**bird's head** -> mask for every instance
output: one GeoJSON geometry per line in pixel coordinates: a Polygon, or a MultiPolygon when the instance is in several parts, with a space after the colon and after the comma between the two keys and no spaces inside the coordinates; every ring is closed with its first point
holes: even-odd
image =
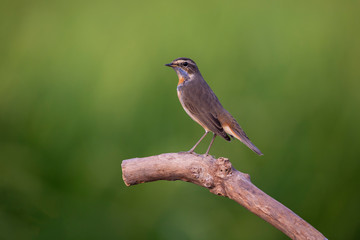
{"type": "Polygon", "coordinates": [[[176,72],[180,80],[181,79],[186,79],[184,80],[191,79],[192,75],[199,72],[198,68],[195,62],[192,60],[188,58],[177,58],[170,63],[164,65],[167,66],[172,67],[176,72]]]}

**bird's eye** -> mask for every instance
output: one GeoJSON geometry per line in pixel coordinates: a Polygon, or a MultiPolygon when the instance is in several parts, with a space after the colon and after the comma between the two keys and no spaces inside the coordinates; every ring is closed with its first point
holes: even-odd
{"type": "Polygon", "coordinates": [[[187,66],[188,64],[189,63],[185,62],[184,61],[183,66],[187,66]]]}

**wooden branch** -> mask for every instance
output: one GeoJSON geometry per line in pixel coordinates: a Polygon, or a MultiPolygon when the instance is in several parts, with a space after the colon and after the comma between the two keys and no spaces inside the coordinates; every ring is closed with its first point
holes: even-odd
{"type": "Polygon", "coordinates": [[[122,161],[123,180],[127,186],[148,182],[160,180],[180,180],[193,183],[208,188],[212,193],[230,198],[277,228],[292,239],[302,239],[307,240],[314,239],[326,239],[321,233],[289,209],[277,201],[266,194],[251,183],[249,175],[235,170],[228,159],[221,157],[216,159],[211,156],[207,156],[187,153],[167,153],[159,155],[142,158],[135,158],[122,161]]]}

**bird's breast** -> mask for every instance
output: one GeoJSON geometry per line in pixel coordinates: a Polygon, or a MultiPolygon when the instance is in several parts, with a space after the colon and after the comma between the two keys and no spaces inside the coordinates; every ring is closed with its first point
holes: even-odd
{"type": "Polygon", "coordinates": [[[177,93],[178,97],[182,105],[181,96],[181,92],[178,88],[177,93]]]}
{"type": "Polygon", "coordinates": [[[204,128],[206,132],[210,131],[205,124],[204,124],[195,116],[188,110],[184,103],[184,102],[182,94],[182,90],[178,90],[180,89],[178,88],[177,92],[179,100],[183,108],[188,115],[196,122],[204,128]]]}

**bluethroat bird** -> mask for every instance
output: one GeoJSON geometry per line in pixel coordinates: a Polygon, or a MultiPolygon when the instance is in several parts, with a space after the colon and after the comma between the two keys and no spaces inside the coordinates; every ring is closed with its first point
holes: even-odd
{"type": "Polygon", "coordinates": [[[204,128],[205,133],[193,147],[188,151],[192,153],[198,145],[209,132],[213,132],[213,137],[205,154],[207,156],[217,135],[222,136],[225,140],[230,141],[229,135],[236,138],[242,142],[253,151],[259,155],[263,155],[261,152],[250,140],[237,122],[228,111],[223,108],[217,97],[210,87],[203,78],[195,62],[188,58],[177,58],[170,63],[165,65],[173,68],[177,73],[179,80],[177,87],[177,91],[178,97],[182,106],[188,115],[196,122],[204,128]]]}

